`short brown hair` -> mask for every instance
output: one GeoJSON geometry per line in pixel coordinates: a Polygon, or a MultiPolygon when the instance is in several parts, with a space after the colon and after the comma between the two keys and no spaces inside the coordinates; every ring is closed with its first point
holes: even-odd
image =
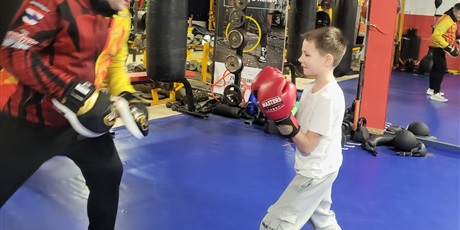
{"type": "Polygon", "coordinates": [[[453,8],[457,9],[455,10],[460,10],[460,3],[456,3],[458,4],[455,4],[453,8]]]}
{"type": "Polygon", "coordinates": [[[313,42],[321,55],[331,54],[335,60],[333,64],[335,68],[340,62],[346,51],[348,42],[344,36],[339,28],[335,27],[327,26],[329,27],[323,27],[307,32],[302,35],[304,41],[313,42]]]}

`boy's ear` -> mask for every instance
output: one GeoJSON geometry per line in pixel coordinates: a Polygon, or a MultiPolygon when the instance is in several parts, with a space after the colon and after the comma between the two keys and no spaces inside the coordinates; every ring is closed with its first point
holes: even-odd
{"type": "Polygon", "coordinates": [[[334,62],[334,59],[332,55],[330,54],[326,54],[326,58],[325,65],[328,66],[332,66],[334,62]]]}

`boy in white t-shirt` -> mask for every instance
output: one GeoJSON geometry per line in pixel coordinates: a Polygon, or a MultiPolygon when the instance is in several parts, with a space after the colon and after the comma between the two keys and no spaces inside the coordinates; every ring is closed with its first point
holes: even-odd
{"type": "MultiPolygon", "coordinates": [[[[338,65],[346,51],[346,42],[340,30],[334,27],[324,27],[303,34],[302,56],[298,59],[306,76],[311,76],[316,79],[306,86],[302,94],[296,115],[281,119],[274,119],[283,135],[291,138],[296,145],[295,158],[295,167],[296,175],[278,200],[268,210],[260,225],[260,229],[266,229],[275,230],[279,229],[288,230],[301,229],[307,222],[316,230],[334,230],[341,229],[331,208],[332,201],[331,197],[332,185],[336,178],[342,162],[341,136],[345,102],[344,95],[333,74],[334,68],[338,65]]],[[[286,84],[276,77],[277,82],[273,87],[268,80],[266,85],[262,84],[258,93],[261,98],[274,98],[265,94],[274,94],[274,86],[286,84]]],[[[291,99],[286,97],[287,85],[278,91],[280,99],[286,105],[291,99]]],[[[273,111],[273,106],[265,109],[262,104],[262,110],[268,114],[273,111]]],[[[263,78],[267,76],[257,76],[263,78]]]]}

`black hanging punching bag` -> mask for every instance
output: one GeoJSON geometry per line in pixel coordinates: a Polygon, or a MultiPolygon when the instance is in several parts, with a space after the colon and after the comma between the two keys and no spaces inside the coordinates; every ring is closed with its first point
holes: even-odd
{"type": "Polygon", "coordinates": [[[352,50],[356,41],[355,40],[357,32],[357,19],[358,1],[354,0],[336,0],[333,9],[333,16],[332,25],[339,28],[342,32],[344,36],[348,41],[348,44],[346,52],[338,66],[335,68],[334,73],[335,77],[340,77],[349,73],[351,69],[352,55],[352,50]]]}
{"type": "Polygon", "coordinates": [[[295,65],[295,66],[299,66],[298,59],[301,55],[301,50],[303,41],[301,36],[302,34],[315,29],[316,13],[317,10],[316,1],[308,0],[291,0],[289,13],[288,28],[288,38],[287,53],[286,57],[287,61],[295,65]]]}
{"type": "Polygon", "coordinates": [[[436,0],[434,1],[435,5],[436,10],[437,9],[441,6],[443,1],[441,0],[436,0]]]}
{"type": "Polygon", "coordinates": [[[147,76],[151,79],[158,82],[175,82],[185,78],[187,31],[187,19],[188,1],[180,0],[149,0],[149,2],[146,19],[146,39],[147,43],[146,48],[147,76]]]}
{"type": "Polygon", "coordinates": [[[432,49],[433,48],[429,47],[427,54],[423,57],[419,63],[419,66],[417,72],[418,74],[423,75],[426,73],[430,73],[433,65],[433,56],[432,49]]]}
{"type": "MultiPolygon", "coordinates": [[[[433,65],[433,56],[432,49],[433,48],[429,47],[428,52],[420,61],[418,71],[417,69],[418,74],[423,75],[426,73],[430,73],[431,70],[433,65]]],[[[434,1],[436,10],[439,8],[442,4],[442,0],[436,0],[434,1]]],[[[436,11],[435,12],[434,17],[434,21],[432,29],[432,33],[436,24],[436,11]]]]}

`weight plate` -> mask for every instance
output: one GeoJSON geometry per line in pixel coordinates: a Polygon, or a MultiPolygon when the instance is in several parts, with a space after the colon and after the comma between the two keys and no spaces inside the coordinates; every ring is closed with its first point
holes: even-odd
{"type": "Polygon", "coordinates": [[[211,38],[210,46],[213,47],[215,46],[215,40],[213,35],[211,38]]]}
{"type": "Polygon", "coordinates": [[[212,62],[208,64],[207,69],[208,73],[210,73],[212,75],[214,67],[214,65],[212,62]]]}
{"type": "Polygon", "coordinates": [[[134,68],[133,72],[144,72],[146,70],[144,66],[141,64],[140,65],[136,65],[134,68]]]}
{"type": "Polygon", "coordinates": [[[230,22],[230,26],[233,28],[237,28],[243,26],[246,21],[246,17],[245,13],[241,10],[237,9],[235,9],[230,13],[229,20],[230,22]]]}
{"type": "Polygon", "coordinates": [[[167,91],[170,91],[174,89],[174,82],[163,82],[165,83],[160,83],[160,88],[167,91]]]}
{"type": "Polygon", "coordinates": [[[202,43],[203,37],[204,36],[200,34],[196,34],[194,37],[193,43],[196,45],[201,45],[202,43]]]}
{"type": "Polygon", "coordinates": [[[197,69],[199,64],[199,62],[195,60],[191,60],[189,66],[189,70],[193,71],[197,69]]]}
{"type": "Polygon", "coordinates": [[[226,104],[233,106],[238,106],[242,101],[243,97],[242,92],[239,86],[235,84],[231,84],[227,86],[226,86],[223,93],[224,95],[223,99],[226,104]]]}
{"type": "Polygon", "coordinates": [[[133,72],[136,65],[136,63],[132,62],[133,63],[128,63],[126,66],[127,70],[129,71],[127,72],[133,72]]]}
{"type": "Polygon", "coordinates": [[[247,0],[234,0],[234,7],[240,10],[242,10],[246,9],[246,8],[248,5],[249,1],[247,0]]]}
{"type": "Polygon", "coordinates": [[[192,34],[187,34],[187,44],[191,44],[194,40],[194,35],[192,34]]]}
{"type": "Polygon", "coordinates": [[[203,37],[203,41],[206,43],[210,43],[211,41],[211,35],[206,35],[203,37]]]}
{"type": "Polygon", "coordinates": [[[321,8],[325,11],[327,11],[331,8],[333,3],[332,2],[331,0],[322,0],[320,4],[321,8]]]}
{"type": "Polygon", "coordinates": [[[316,24],[315,28],[319,28],[323,27],[330,26],[330,17],[328,13],[323,11],[320,11],[316,12],[316,24]]]}
{"type": "Polygon", "coordinates": [[[246,45],[247,43],[246,34],[244,30],[240,28],[236,29],[232,29],[229,33],[228,36],[228,40],[230,48],[235,49],[243,49],[246,45]]]}
{"type": "Polygon", "coordinates": [[[141,50],[139,49],[143,49],[143,41],[139,38],[135,38],[133,42],[134,46],[138,49],[141,50]]]}
{"type": "Polygon", "coordinates": [[[225,66],[228,71],[235,74],[236,73],[242,70],[243,64],[242,58],[238,55],[230,54],[232,55],[227,56],[226,60],[225,61],[225,66]]]}

